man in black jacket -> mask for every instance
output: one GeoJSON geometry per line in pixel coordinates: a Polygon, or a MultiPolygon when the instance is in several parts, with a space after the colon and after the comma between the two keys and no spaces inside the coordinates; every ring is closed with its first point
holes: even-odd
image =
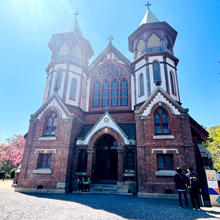
{"type": "Polygon", "coordinates": [[[176,170],[177,173],[174,177],[175,186],[179,196],[179,203],[181,208],[183,208],[182,201],[182,193],[184,196],[185,202],[185,206],[188,207],[188,201],[186,192],[187,180],[185,176],[185,175],[182,174],[182,170],[179,166],[176,170]]]}
{"type": "Polygon", "coordinates": [[[200,209],[200,203],[199,199],[200,187],[198,175],[194,172],[193,173],[193,169],[192,167],[188,167],[187,170],[188,173],[186,175],[187,179],[187,183],[190,194],[191,199],[192,203],[193,209],[200,209]]]}

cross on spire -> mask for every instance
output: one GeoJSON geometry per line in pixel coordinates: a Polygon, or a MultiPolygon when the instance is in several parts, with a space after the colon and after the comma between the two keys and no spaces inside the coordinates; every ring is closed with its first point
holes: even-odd
{"type": "Polygon", "coordinates": [[[151,5],[152,4],[148,2],[144,5],[148,7],[148,11],[149,9],[151,5]]]}
{"type": "Polygon", "coordinates": [[[77,20],[77,16],[79,15],[78,11],[76,11],[72,14],[75,16],[75,20],[77,20]]]}
{"type": "Polygon", "coordinates": [[[114,38],[111,36],[108,37],[109,44],[112,44],[112,42],[114,38]]]}

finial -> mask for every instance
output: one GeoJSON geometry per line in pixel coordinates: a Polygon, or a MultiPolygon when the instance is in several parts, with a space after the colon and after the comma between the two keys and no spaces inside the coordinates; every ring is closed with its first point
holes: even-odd
{"type": "Polygon", "coordinates": [[[152,4],[148,2],[144,5],[148,7],[148,11],[149,9],[151,5],[152,4]]]}
{"type": "Polygon", "coordinates": [[[111,36],[108,37],[109,44],[112,44],[112,42],[114,38],[111,36]]]}
{"type": "Polygon", "coordinates": [[[78,11],[75,11],[73,15],[75,16],[75,22],[77,19],[78,14],[79,15],[78,11]]]}

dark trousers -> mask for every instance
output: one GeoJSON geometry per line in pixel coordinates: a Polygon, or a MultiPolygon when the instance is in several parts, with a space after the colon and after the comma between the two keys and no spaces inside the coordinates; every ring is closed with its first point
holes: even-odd
{"type": "Polygon", "coordinates": [[[83,183],[78,183],[78,189],[79,191],[83,191],[83,183]]]}
{"type": "Polygon", "coordinates": [[[190,195],[193,208],[200,208],[199,193],[199,191],[197,190],[190,190],[190,195]]]}
{"type": "Polygon", "coordinates": [[[188,201],[186,191],[178,191],[179,199],[180,208],[181,207],[183,207],[182,202],[182,193],[184,196],[185,202],[185,206],[188,207],[188,201]]]}

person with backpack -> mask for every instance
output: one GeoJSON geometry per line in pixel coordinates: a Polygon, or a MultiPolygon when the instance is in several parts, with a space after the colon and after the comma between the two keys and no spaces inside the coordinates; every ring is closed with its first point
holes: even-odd
{"type": "Polygon", "coordinates": [[[194,210],[195,209],[200,209],[200,202],[199,198],[200,192],[200,187],[198,175],[194,172],[192,167],[188,167],[187,170],[188,173],[186,175],[187,179],[187,183],[190,194],[192,205],[194,210]]]}
{"type": "Polygon", "coordinates": [[[182,169],[179,167],[177,167],[176,172],[177,172],[175,176],[174,177],[175,187],[178,193],[179,198],[179,202],[180,208],[183,208],[182,201],[182,194],[184,195],[185,203],[185,207],[188,207],[188,201],[186,192],[187,186],[187,181],[186,176],[182,174],[182,169]]]}

